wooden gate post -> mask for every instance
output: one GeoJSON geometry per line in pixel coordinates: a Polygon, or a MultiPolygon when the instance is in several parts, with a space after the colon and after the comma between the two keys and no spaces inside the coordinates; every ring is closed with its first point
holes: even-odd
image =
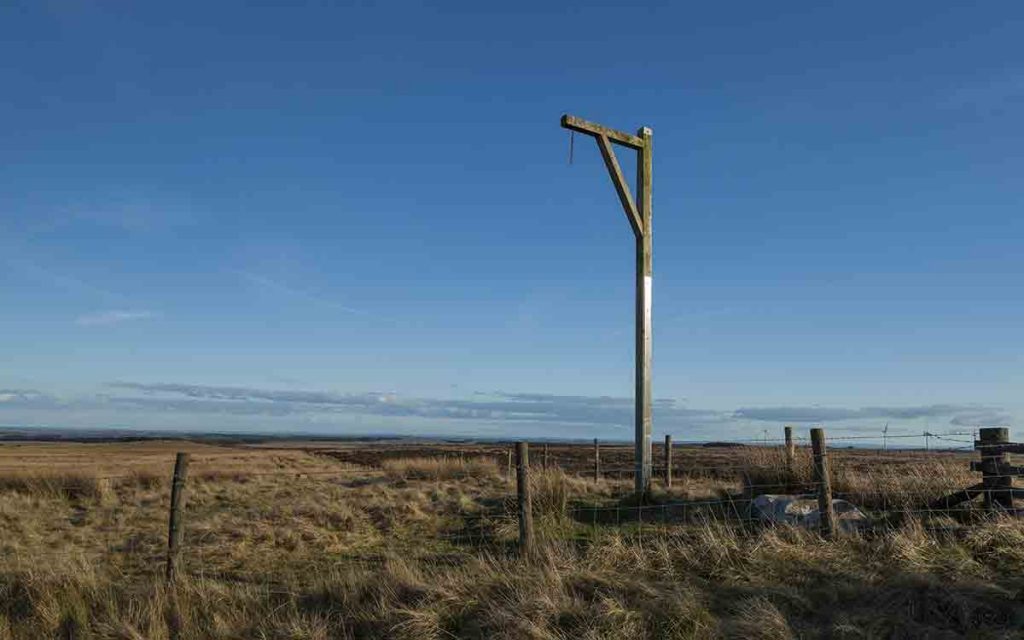
{"type": "Polygon", "coordinates": [[[596,483],[600,481],[600,455],[599,442],[596,437],[594,440],[594,482],[596,483]]]}
{"type": "Polygon", "coordinates": [[[997,508],[1013,510],[1012,491],[1012,476],[1007,473],[1006,468],[1009,464],[1009,454],[1000,449],[997,445],[1009,443],[1009,429],[1004,427],[980,428],[980,439],[978,444],[982,465],[985,507],[989,509],[997,508]]]}
{"type": "Polygon", "coordinates": [[[184,530],[183,511],[186,500],[186,486],[190,457],[189,453],[179,452],[176,456],[172,482],[168,538],[168,550],[166,568],[166,579],[169,584],[173,584],[176,578],[184,530]]]}
{"type": "Polygon", "coordinates": [[[832,537],[837,531],[836,520],[832,502],[832,493],[824,430],[820,428],[812,428],[811,435],[814,462],[815,480],[818,485],[818,492],[819,514],[822,534],[826,537],[832,537]]]}
{"type": "Polygon", "coordinates": [[[671,489],[672,485],[672,439],[670,434],[665,434],[665,484],[666,488],[671,489]]]}
{"type": "Polygon", "coordinates": [[[533,530],[532,505],[529,478],[528,443],[520,442],[516,444],[517,484],[517,490],[519,513],[519,538],[520,550],[525,553],[532,551],[534,535],[533,530]]]}

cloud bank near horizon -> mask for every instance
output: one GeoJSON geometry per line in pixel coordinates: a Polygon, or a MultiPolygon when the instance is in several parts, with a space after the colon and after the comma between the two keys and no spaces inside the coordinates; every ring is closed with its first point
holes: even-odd
{"type": "MultiPolygon", "coordinates": [[[[626,439],[633,437],[633,398],[517,392],[476,392],[466,398],[421,398],[386,392],[341,393],[332,391],[275,389],[163,382],[114,381],[104,385],[108,392],[65,399],[36,389],[0,389],[0,418],[3,422],[56,426],[132,426],[140,429],[165,427],[203,429],[224,426],[232,429],[283,432],[294,431],[412,433],[479,435],[535,434],[556,437],[608,437],[626,439]]],[[[747,407],[734,410],[695,409],[671,398],[654,400],[655,429],[660,432],[686,432],[688,439],[739,439],[759,437],[769,424],[822,424],[843,430],[875,435],[883,422],[893,422],[893,428],[919,434],[921,427],[954,429],[1012,424],[1012,415],[1000,407],[977,404],[938,404],[907,406],[830,407],[810,406],[747,407]]]]}
{"type": "Polygon", "coordinates": [[[973,404],[932,404],[916,406],[866,407],[856,409],[832,407],[803,406],[743,408],[734,412],[734,417],[758,421],[804,423],[818,423],[841,422],[856,420],[899,420],[942,419],[949,418],[949,424],[955,426],[1006,426],[1012,419],[1002,408],[973,404]]]}

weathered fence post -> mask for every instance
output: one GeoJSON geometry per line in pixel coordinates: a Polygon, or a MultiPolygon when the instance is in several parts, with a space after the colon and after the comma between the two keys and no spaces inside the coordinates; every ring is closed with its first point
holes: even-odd
{"type": "Polygon", "coordinates": [[[665,434],[665,484],[666,488],[671,489],[672,485],[672,439],[670,434],[665,434]]]}
{"type": "Polygon", "coordinates": [[[794,473],[795,469],[795,445],[793,439],[793,427],[788,425],[784,427],[785,446],[786,462],[788,471],[791,477],[794,473]]]}
{"type": "Polygon", "coordinates": [[[818,485],[818,492],[819,514],[822,534],[826,537],[832,537],[837,531],[836,520],[832,502],[832,494],[824,430],[820,428],[812,428],[811,435],[814,463],[815,480],[818,485]]]}
{"type": "Polygon", "coordinates": [[[507,472],[506,476],[510,481],[513,476],[513,466],[512,462],[513,454],[513,447],[510,446],[507,451],[507,472]]]}
{"type": "Polygon", "coordinates": [[[525,441],[516,444],[517,482],[517,489],[519,513],[519,540],[521,552],[527,553],[531,551],[533,546],[533,530],[532,505],[529,481],[528,445],[525,441]]]}
{"type": "Polygon", "coordinates": [[[190,454],[179,452],[176,456],[172,482],[168,539],[168,550],[166,568],[166,578],[168,583],[174,583],[176,576],[184,530],[182,514],[186,499],[186,484],[190,459],[190,454]]]}
{"type": "Polygon", "coordinates": [[[982,465],[985,507],[989,509],[996,508],[1013,509],[1012,492],[1012,477],[1006,470],[1009,464],[1009,454],[1000,449],[998,445],[1009,443],[1009,429],[1004,427],[980,428],[980,439],[978,444],[982,465]]]}
{"type": "Polygon", "coordinates": [[[594,440],[594,481],[595,483],[600,481],[600,455],[599,442],[596,437],[594,440]]]}

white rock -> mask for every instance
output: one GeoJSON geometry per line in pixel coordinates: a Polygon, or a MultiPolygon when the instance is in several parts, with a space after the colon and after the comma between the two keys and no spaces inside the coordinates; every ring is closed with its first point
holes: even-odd
{"type": "MultiPolygon", "coordinates": [[[[820,520],[817,497],[808,495],[765,494],[756,497],[751,501],[750,510],[751,517],[767,523],[792,525],[814,530],[820,526],[820,520]]],[[[860,509],[848,501],[840,499],[833,499],[832,503],[838,524],[841,529],[849,531],[859,529],[867,524],[868,518],[860,509]]]]}

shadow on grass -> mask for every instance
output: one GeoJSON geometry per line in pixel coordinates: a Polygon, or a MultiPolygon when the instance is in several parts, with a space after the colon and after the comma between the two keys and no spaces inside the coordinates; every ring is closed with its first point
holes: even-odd
{"type": "Polygon", "coordinates": [[[722,492],[716,497],[689,498],[667,494],[654,494],[641,501],[632,495],[624,496],[613,502],[574,501],[567,510],[568,517],[577,523],[597,526],[613,526],[653,524],[679,524],[703,522],[709,520],[742,522],[750,522],[749,511],[750,497],[743,493],[722,492]]]}

